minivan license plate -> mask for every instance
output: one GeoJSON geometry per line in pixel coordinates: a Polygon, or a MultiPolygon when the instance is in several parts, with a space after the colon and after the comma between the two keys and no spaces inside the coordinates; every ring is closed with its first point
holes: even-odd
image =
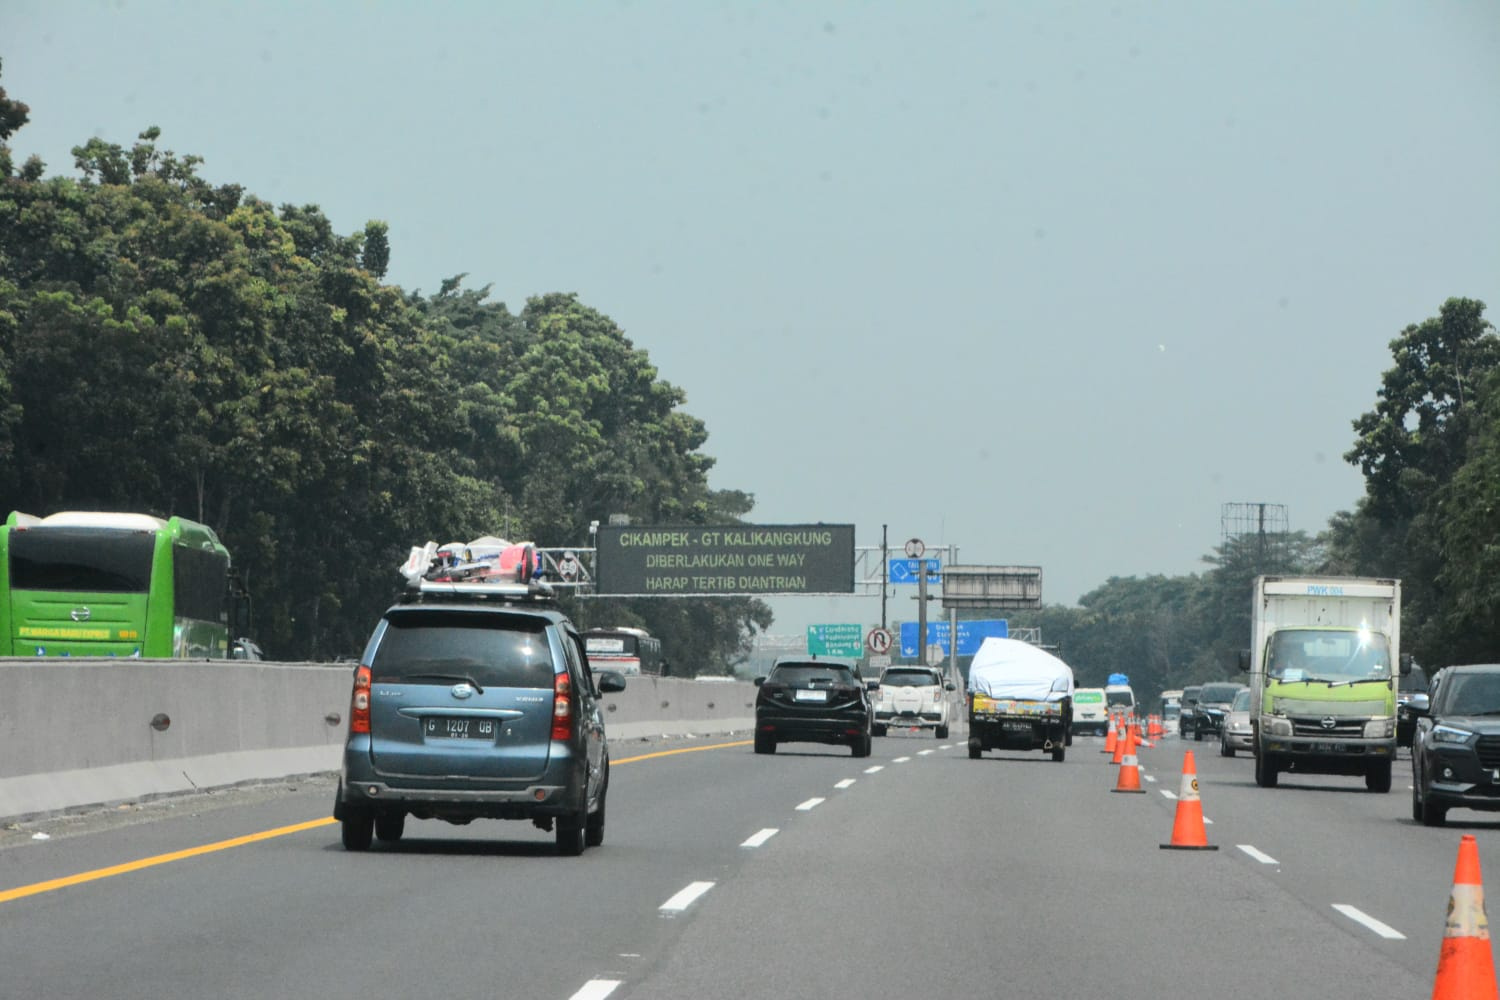
{"type": "Polygon", "coordinates": [[[450,717],[427,717],[424,721],[424,734],[431,738],[494,740],[495,732],[495,720],[485,719],[450,717]]]}

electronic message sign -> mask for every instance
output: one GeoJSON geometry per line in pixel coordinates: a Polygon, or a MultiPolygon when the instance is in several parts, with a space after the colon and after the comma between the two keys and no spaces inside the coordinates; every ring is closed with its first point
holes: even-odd
{"type": "Polygon", "coordinates": [[[792,594],[849,594],[854,592],[854,525],[809,524],[805,525],[641,526],[600,526],[596,536],[596,594],[615,596],[714,596],[792,594]]]}

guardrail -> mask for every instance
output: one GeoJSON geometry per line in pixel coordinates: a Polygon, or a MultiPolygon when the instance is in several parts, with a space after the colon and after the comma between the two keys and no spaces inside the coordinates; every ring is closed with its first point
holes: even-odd
{"type": "MultiPolygon", "coordinates": [[[[0,817],[9,818],[76,809],[247,782],[338,770],[352,683],[352,665],[273,662],[28,658],[0,660],[0,817]]],[[[748,683],[639,676],[628,678],[626,691],[603,696],[610,742],[661,737],[720,734],[752,729],[755,689],[748,683]]]]}

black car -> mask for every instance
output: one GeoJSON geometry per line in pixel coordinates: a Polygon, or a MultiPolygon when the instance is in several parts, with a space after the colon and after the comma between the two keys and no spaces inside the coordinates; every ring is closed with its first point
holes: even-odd
{"type": "Polygon", "coordinates": [[[1196,731],[1197,721],[1197,707],[1202,685],[1194,685],[1184,688],[1179,702],[1180,708],[1178,720],[1178,732],[1180,738],[1186,738],[1196,731]]]}
{"type": "Polygon", "coordinates": [[[1399,676],[1397,719],[1396,733],[1398,746],[1411,747],[1416,724],[1416,717],[1411,707],[1427,708],[1430,691],[1430,684],[1426,673],[1418,664],[1412,664],[1410,672],[1399,676]]]}
{"type": "Polygon", "coordinates": [[[1245,685],[1232,682],[1215,682],[1202,685],[1198,694],[1194,713],[1192,730],[1195,741],[1201,741],[1206,734],[1217,736],[1221,731],[1226,717],[1229,713],[1235,696],[1245,685]]]}
{"type": "Polygon", "coordinates": [[[551,589],[543,583],[434,583],[423,580],[411,594],[383,614],[354,673],[349,725],[333,816],[341,822],[343,845],[351,851],[367,850],[373,838],[385,842],[400,840],[408,817],[465,825],[478,818],[525,820],[554,834],[559,854],[574,855],[603,842],[609,766],[601,693],[622,691],[626,682],[618,672],[592,672],[577,628],[556,606],[551,589]]]}
{"type": "Polygon", "coordinates": [[[1430,826],[1442,825],[1450,808],[1458,807],[1488,811],[1500,811],[1500,664],[1450,666],[1440,671],[1431,687],[1429,708],[1410,706],[1416,722],[1412,748],[1413,781],[1412,818],[1430,826]]]}
{"type": "Polygon", "coordinates": [[[865,757],[871,753],[873,713],[869,692],[879,687],[877,681],[862,681],[854,666],[845,662],[810,659],[790,659],[777,662],[767,676],[756,678],[755,683],[759,688],[756,704],[754,751],[759,754],[774,753],[778,744],[788,742],[811,742],[850,746],[855,757],[865,757]]]}

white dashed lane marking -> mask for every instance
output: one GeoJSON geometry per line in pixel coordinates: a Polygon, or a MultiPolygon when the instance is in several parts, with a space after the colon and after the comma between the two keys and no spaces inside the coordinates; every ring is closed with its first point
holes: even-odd
{"type": "Polygon", "coordinates": [[[572,1000],[604,1000],[611,995],[616,988],[621,984],[621,980],[596,979],[588,982],[569,999],[572,1000]]]}
{"type": "Polygon", "coordinates": [[[816,797],[805,801],[797,806],[795,810],[802,811],[811,811],[826,800],[821,797],[816,797]]]}
{"type": "Polygon", "coordinates": [[[763,845],[780,831],[775,828],[766,828],[761,830],[743,842],[740,846],[744,848],[756,848],[763,845]]]}
{"type": "Polygon", "coordinates": [[[848,778],[836,783],[835,788],[842,790],[851,787],[856,783],[856,779],[848,778]]]}
{"type": "Polygon", "coordinates": [[[1405,935],[1384,923],[1349,904],[1332,904],[1334,909],[1354,921],[1369,929],[1381,937],[1390,940],[1405,940],[1405,935]]]}
{"type": "Polygon", "coordinates": [[[1280,863],[1277,860],[1262,852],[1251,845],[1245,844],[1236,845],[1243,852],[1260,863],[1264,864],[1275,865],[1280,863]]]}
{"type": "Polygon", "coordinates": [[[875,765],[865,769],[864,774],[874,774],[883,770],[883,765],[875,765]]]}
{"type": "Polygon", "coordinates": [[[675,915],[685,910],[694,902],[715,885],[713,881],[698,881],[690,884],[661,905],[659,909],[663,915],[675,915]]]}

